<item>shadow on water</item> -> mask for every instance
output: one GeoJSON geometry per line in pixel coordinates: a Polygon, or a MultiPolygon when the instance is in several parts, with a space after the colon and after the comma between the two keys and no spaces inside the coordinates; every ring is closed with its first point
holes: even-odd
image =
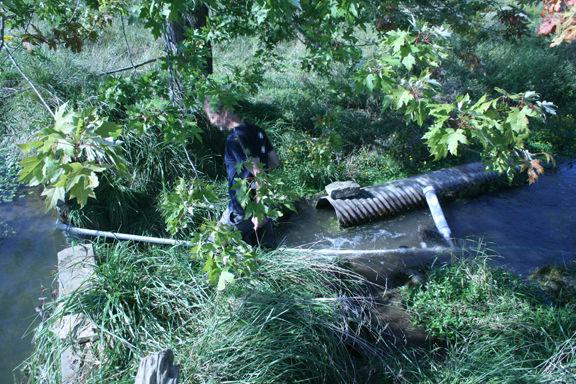
{"type": "Polygon", "coordinates": [[[36,317],[35,307],[39,305],[39,298],[44,296],[49,298],[52,290],[51,286],[57,262],[57,252],[65,247],[65,241],[61,233],[54,228],[55,218],[48,214],[44,214],[44,206],[37,193],[32,193],[13,202],[0,204],[0,384],[13,383],[13,369],[25,359],[32,352],[31,336],[23,336],[36,317]]]}

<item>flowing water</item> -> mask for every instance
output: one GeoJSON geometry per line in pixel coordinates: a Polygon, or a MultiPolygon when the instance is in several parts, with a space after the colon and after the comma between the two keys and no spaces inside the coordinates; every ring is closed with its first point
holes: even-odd
{"type": "MultiPolygon", "coordinates": [[[[474,198],[442,203],[447,220],[452,230],[452,236],[471,246],[481,240],[500,255],[492,260],[497,265],[504,266],[516,273],[526,275],[539,266],[550,264],[563,265],[576,259],[576,166],[565,164],[554,171],[550,171],[534,185],[508,189],[474,198]]],[[[314,248],[367,249],[380,249],[404,247],[415,247],[437,245],[443,243],[434,233],[434,224],[427,209],[408,213],[402,216],[357,227],[340,229],[334,213],[329,210],[315,210],[311,204],[304,204],[299,207],[299,214],[289,218],[280,228],[281,238],[286,246],[301,246],[314,248]]]]}
{"type": "Polygon", "coordinates": [[[61,233],[55,230],[53,217],[44,213],[44,206],[36,192],[9,203],[0,203],[0,384],[14,383],[12,370],[29,355],[32,349],[31,337],[24,335],[37,316],[35,309],[39,304],[39,298],[50,297],[53,277],[56,270],[57,252],[65,247],[65,241],[61,233]]]}

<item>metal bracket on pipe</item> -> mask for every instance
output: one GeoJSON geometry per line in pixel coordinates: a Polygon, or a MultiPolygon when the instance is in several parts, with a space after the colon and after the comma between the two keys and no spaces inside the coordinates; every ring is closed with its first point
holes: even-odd
{"type": "Polygon", "coordinates": [[[438,199],[435,190],[433,186],[428,186],[423,188],[423,192],[430,210],[432,216],[435,224],[438,230],[450,247],[455,247],[451,237],[451,231],[446,220],[438,199]]]}

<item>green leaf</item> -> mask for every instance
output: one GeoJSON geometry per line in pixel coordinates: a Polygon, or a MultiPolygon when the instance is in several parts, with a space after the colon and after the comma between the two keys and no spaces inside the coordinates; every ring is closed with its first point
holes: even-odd
{"type": "Polygon", "coordinates": [[[66,113],[67,103],[62,104],[55,112],[53,129],[58,132],[66,134],[71,134],[74,130],[74,124],[73,122],[76,115],[74,112],[70,112],[66,113]]]}
{"type": "Polygon", "coordinates": [[[234,274],[230,273],[229,271],[225,269],[220,274],[217,286],[217,290],[221,291],[225,289],[227,285],[233,283],[235,280],[234,274]]]}
{"type": "Polygon", "coordinates": [[[20,163],[21,170],[19,176],[19,181],[24,182],[30,182],[34,174],[37,171],[42,169],[44,164],[43,160],[37,157],[31,156],[33,157],[27,157],[21,160],[20,163]]]}
{"type": "Polygon", "coordinates": [[[459,128],[458,130],[448,129],[452,131],[446,138],[446,142],[448,146],[448,149],[451,154],[456,156],[457,154],[458,145],[461,143],[462,144],[467,144],[468,142],[463,130],[459,128]]]}
{"type": "Polygon", "coordinates": [[[375,86],[375,82],[377,79],[376,75],[372,73],[371,73],[367,75],[365,79],[365,84],[369,91],[371,92],[374,90],[375,86]]]}
{"type": "Polygon", "coordinates": [[[84,182],[76,182],[69,191],[70,199],[71,200],[75,198],[82,209],[85,206],[89,197],[94,197],[93,191],[89,188],[87,188],[84,182]]]}
{"type": "Polygon", "coordinates": [[[415,57],[411,54],[408,54],[407,56],[402,59],[402,63],[405,67],[406,69],[410,71],[413,67],[416,62],[416,61],[415,57]]]}
{"type": "Polygon", "coordinates": [[[513,131],[517,133],[523,133],[527,131],[529,121],[523,108],[522,110],[516,108],[512,108],[507,117],[506,121],[510,126],[513,131]]]}
{"type": "Polygon", "coordinates": [[[396,53],[399,52],[403,45],[405,44],[407,36],[407,32],[401,31],[394,31],[390,33],[391,37],[395,37],[395,38],[392,42],[393,51],[396,53]]]}
{"type": "Polygon", "coordinates": [[[413,98],[412,94],[408,91],[408,90],[401,88],[400,89],[394,96],[396,97],[396,109],[399,109],[408,104],[413,98]]]}
{"type": "Polygon", "coordinates": [[[56,207],[59,201],[65,201],[65,189],[62,187],[55,187],[53,188],[45,188],[41,195],[46,197],[46,205],[47,211],[56,207]]]}
{"type": "Polygon", "coordinates": [[[112,137],[110,138],[115,139],[119,137],[122,133],[122,128],[120,125],[106,121],[105,121],[95,130],[95,134],[96,133],[102,137],[105,138],[112,137]]]}

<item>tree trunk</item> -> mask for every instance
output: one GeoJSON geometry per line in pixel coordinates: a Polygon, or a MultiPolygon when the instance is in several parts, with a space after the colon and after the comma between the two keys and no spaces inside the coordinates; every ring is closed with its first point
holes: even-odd
{"type": "MultiPolygon", "coordinates": [[[[165,49],[167,54],[168,68],[170,75],[170,97],[173,105],[184,111],[186,107],[184,104],[184,94],[181,77],[178,71],[178,67],[176,64],[179,60],[181,63],[186,59],[182,57],[181,46],[185,38],[186,32],[189,28],[198,29],[203,28],[206,24],[209,12],[207,5],[200,5],[191,13],[183,13],[178,20],[167,22],[164,35],[165,49]]],[[[208,52],[203,70],[207,74],[211,74],[213,70],[212,46],[208,42],[208,52]]]]}

